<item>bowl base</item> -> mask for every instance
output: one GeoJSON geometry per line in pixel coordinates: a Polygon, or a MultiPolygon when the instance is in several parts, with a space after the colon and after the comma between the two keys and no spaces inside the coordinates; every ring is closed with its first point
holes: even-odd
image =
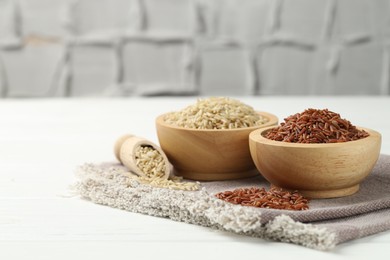
{"type": "MultiPolygon", "coordinates": [[[[316,199],[334,198],[343,197],[351,195],[355,193],[359,190],[359,184],[353,186],[339,189],[327,190],[298,190],[298,192],[304,196],[309,198],[316,199]]],[[[276,187],[278,186],[272,185],[270,186],[272,187],[276,187]]]]}
{"type": "Polygon", "coordinates": [[[178,169],[175,168],[175,175],[181,176],[184,178],[192,180],[203,181],[216,181],[229,180],[245,178],[256,176],[260,174],[257,170],[258,169],[252,169],[248,171],[243,172],[239,172],[217,173],[212,173],[198,172],[186,171],[178,169]]]}

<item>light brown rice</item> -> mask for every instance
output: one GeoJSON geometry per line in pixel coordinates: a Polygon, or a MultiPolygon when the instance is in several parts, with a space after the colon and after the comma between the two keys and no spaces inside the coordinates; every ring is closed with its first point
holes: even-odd
{"type": "Polygon", "coordinates": [[[183,182],[181,177],[172,176],[168,179],[164,179],[165,170],[167,166],[161,154],[155,149],[151,146],[146,145],[137,147],[135,154],[136,158],[136,164],[139,168],[144,174],[144,176],[138,176],[129,172],[127,176],[138,181],[138,182],[156,187],[163,188],[192,191],[199,189],[199,182],[183,182]]]}
{"type": "Polygon", "coordinates": [[[136,148],[135,154],[136,164],[139,169],[148,177],[152,178],[156,177],[158,178],[162,178],[165,174],[166,165],[164,160],[160,153],[151,146],[140,146],[136,148]]]}
{"type": "Polygon", "coordinates": [[[232,129],[250,127],[264,124],[269,121],[269,119],[260,115],[251,107],[237,100],[224,97],[210,97],[212,98],[198,99],[196,103],[185,108],[178,112],[169,113],[164,119],[166,123],[176,126],[187,128],[200,129],[232,129]]]}

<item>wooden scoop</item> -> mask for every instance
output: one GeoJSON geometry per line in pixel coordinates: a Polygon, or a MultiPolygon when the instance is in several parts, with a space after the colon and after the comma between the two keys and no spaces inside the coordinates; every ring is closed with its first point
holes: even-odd
{"type": "Polygon", "coordinates": [[[114,146],[114,151],[116,158],[132,172],[140,176],[146,176],[144,172],[136,165],[136,151],[138,147],[143,146],[150,146],[154,149],[158,151],[162,156],[166,166],[165,173],[162,179],[168,179],[170,175],[172,167],[169,162],[167,157],[160,147],[154,143],[144,138],[128,134],[117,139],[114,146]]]}

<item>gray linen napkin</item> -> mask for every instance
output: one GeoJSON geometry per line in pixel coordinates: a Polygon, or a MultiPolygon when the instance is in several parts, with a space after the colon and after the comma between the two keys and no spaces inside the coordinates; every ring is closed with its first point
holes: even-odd
{"type": "Polygon", "coordinates": [[[362,183],[359,192],[351,196],[340,198],[311,200],[310,209],[305,211],[295,211],[257,208],[234,205],[215,198],[214,194],[220,191],[230,190],[240,187],[264,187],[269,188],[269,183],[260,176],[256,177],[232,181],[202,182],[202,190],[193,192],[164,189],[143,185],[127,177],[122,173],[127,171],[122,165],[115,163],[93,164],[86,164],[78,168],[77,173],[79,180],[75,187],[79,194],[95,203],[149,215],[169,218],[173,220],[185,222],[261,238],[297,244],[316,249],[327,250],[343,242],[384,231],[390,230],[390,155],[381,155],[372,173],[362,183]]]}

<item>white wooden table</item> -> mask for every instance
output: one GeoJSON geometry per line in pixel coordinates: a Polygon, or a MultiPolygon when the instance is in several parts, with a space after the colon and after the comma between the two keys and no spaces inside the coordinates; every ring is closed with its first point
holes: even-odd
{"type": "MultiPolygon", "coordinates": [[[[164,112],[180,109],[194,102],[195,97],[176,98],[85,99],[0,100],[0,259],[142,259],[146,258],[195,259],[241,259],[245,256],[252,259],[276,258],[286,256],[290,258],[338,259],[346,256],[357,257],[389,259],[390,231],[343,244],[330,252],[321,252],[294,245],[273,242],[230,234],[201,227],[118,210],[94,204],[73,195],[68,188],[75,180],[74,171],[77,166],[85,162],[114,161],[112,146],[117,137],[130,132],[157,142],[154,124],[155,117],[164,112]]],[[[257,110],[268,111],[277,115],[280,119],[309,107],[329,109],[339,113],[356,125],[372,128],[383,134],[382,153],[390,154],[390,97],[239,97],[242,101],[251,105],[257,110]]]]}

